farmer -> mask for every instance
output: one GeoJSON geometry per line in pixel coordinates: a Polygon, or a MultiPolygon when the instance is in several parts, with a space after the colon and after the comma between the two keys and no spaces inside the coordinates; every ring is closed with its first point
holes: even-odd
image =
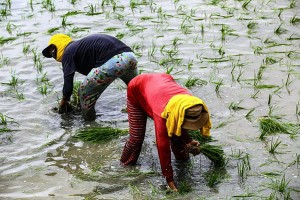
{"type": "Polygon", "coordinates": [[[177,161],[189,161],[189,153],[196,155],[200,153],[199,148],[199,142],[194,140],[189,137],[187,130],[200,130],[203,136],[210,136],[211,122],[209,116],[208,109],[202,100],[192,95],[184,88],[177,84],[171,76],[167,74],[143,74],[136,77],[129,83],[127,91],[127,106],[129,125],[129,130],[130,136],[124,147],[120,160],[123,165],[135,165],[138,159],[144,139],[146,126],[147,117],[153,118],[155,128],[156,142],[162,173],[166,179],[168,186],[174,191],[178,191],[173,178],[173,171],[171,163],[171,148],[177,161]]]}
{"type": "Polygon", "coordinates": [[[121,78],[127,85],[137,74],[137,59],[131,48],[116,38],[105,34],[96,34],[88,36],[78,40],[74,41],[68,36],[64,34],[54,34],[51,38],[47,47],[42,52],[43,55],[48,58],[53,58],[57,61],[62,63],[62,66],[64,81],[62,93],[63,95],[59,105],[59,113],[63,113],[70,107],[69,103],[73,90],[74,73],[77,72],[86,76],[80,86],[79,93],[81,108],[83,116],[86,121],[92,121],[96,119],[95,105],[97,100],[105,89],[117,78],[121,78]]]}

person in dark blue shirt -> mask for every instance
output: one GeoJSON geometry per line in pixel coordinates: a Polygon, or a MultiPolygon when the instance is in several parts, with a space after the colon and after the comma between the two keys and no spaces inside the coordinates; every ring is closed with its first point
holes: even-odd
{"type": "Polygon", "coordinates": [[[64,83],[62,92],[63,96],[60,101],[59,108],[60,114],[69,107],[69,103],[73,90],[73,84],[75,72],[78,72],[86,76],[81,84],[79,92],[81,108],[83,116],[86,121],[91,121],[96,119],[95,105],[97,100],[105,89],[117,78],[122,79],[127,84],[138,74],[136,57],[131,48],[116,38],[105,34],[94,34],[74,41],[68,36],[64,34],[54,34],[51,38],[47,47],[42,52],[43,55],[48,58],[52,58],[62,63],[64,78],[64,83]]]}

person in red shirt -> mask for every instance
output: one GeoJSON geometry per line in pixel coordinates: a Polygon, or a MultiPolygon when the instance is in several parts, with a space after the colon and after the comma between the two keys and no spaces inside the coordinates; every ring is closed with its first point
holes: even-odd
{"type": "Polygon", "coordinates": [[[142,74],[132,79],[129,83],[127,90],[127,106],[129,125],[129,138],[125,144],[120,160],[123,165],[135,165],[138,159],[144,139],[145,134],[147,117],[153,118],[154,122],[157,148],[163,176],[165,177],[169,187],[174,191],[178,190],[173,178],[173,171],[171,163],[171,149],[176,159],[176,160],[185,161],[189,160],[189,153],[196,155],[200,153],[198,148],[199,142],[190,138],[188,134],[188,130],[200,130],[201,134],[205,136],[210,136],[211,122],[209,116],[208,109],[204,102],[199,98],[194,96],[186,89],[175,82],[171,75],[165,74],[142,74]]]}

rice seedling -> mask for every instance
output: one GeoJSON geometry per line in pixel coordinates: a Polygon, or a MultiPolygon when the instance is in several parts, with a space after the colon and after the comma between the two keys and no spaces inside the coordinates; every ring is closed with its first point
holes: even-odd
{"type": "Polygon", "coordinates": [[[223,150],[221,146],[213,145],[206,143],[202,144],[201,144],[199,148],[201,153],[206,156],[206,157],[212,161],[215,167],[219,167],[221,168],[225,167],[226,163],[225,155],[223,150]]]}
{"type": "Polygon", "coordinates": [[[289,8],[295,8],[296,6],[296,0],[291,0],[290,3],[289,8]]]}
{"type": "Polygon", "coordinates": [[[71,31],[70,29],[70,34],[77,34],[75,33],[86,31],[90,29],[90,27],[84,27],[78,28],[80,27],[72,27],[71,31]]]}
{"type": "Polygon", "coordinates": [[[194,60],[193,62],[193,60],[189,60],[187,65],[187,69],[190,71],[193,65],[194,60]]]}
{"type": "Polygon", "coordinates": [[[266,66],[265,65],[261,65],[258,72],[256,77],[257,81],[261,81],[262,79],[263,74],[266,68],[266,66]]]}
{"type": "Polygon", "coordinates": [[[298,16],[294,15],[290,20],[290,22],[292,25],[296,25],[300,23],[300,18],[298,16]]]}
{"type": "Polygon", "coordinates": [[[252,34],[255,33],[258,26],[258,23],[256,22],[250,21],[247,25],[248,31],[247,32],[248,34],[252,34]]]}
{"type": "Polygon", "coordinates": [[[260,139],[264,139],[265,136],[268,135],[272,134],[281,133],[293,135],[296,135],[300,129],[300,128],[299,124],[287,123],[281,121],[273,117],[262,117],[259,119],[260,123],[260,129],[261,133],[259,137],[260,139]]]}
{"type": "Polygon", "coordinates": [[[6,6],[5,5],[4,9],[0,9],[0,17],[6,17],[10,15],[11,15],[10,9],[6,6]]]}
{"type": "Polygon", "coordinates": [[[38,86],[38,91],[41,93],[39,94],[46,95],[49,93],[49,88],[47,83],[43,83],[42,85],[38,86]]]}
{"type": "Polygon", "coordinates": [[[263,48],[258,46],[254,47],[252,47],[254,50],[254,55],[260,55],[264,52],[262,51],[263,49],[263,48]]]}
{"type": "Polygon", "coordinates": [[[296,105],[295,113],[297,117],[298,116],[300,115],[300,101],[298,101],[296,105]]]}
{"type": "Polygon", "coordinates": [[[276,191],[277,191],[282,194],[286,194],[288,193],[290,189],[289,186],[290,180],[286,180],[285,175],[285,173],[280,181],[278,180],[272,180],[272,184],[271,182],[269,185],[270,188],[275,190],[276,191]]]}
{"type": "MultiPolygon", "coordinates": [[[[292,34],[292,36],[291,34],[289,38],[286,39],[290,41],[293,40],[300,40],[300,36],[295,34],[292,34]]],[[[0,41],[0,43],[1,43],[1,42],[0,41]]]]}
{"type": "Polygon", "coordinates": [[[19,83],[19,80],[18,75],[16,75],[15,71],[11,71],[11,80],[7,83],[1,83],[4,84],[9,85],[11,87],[16,88],[19,83]]]}
{"type": "Polygon", "coordinates": [[[211,5],[216,6],[221,2],[223,1],[221,0],[210,0],[212,1],[208,2],[208,5],[211,5]]]}
{"type": "Polygon", "coordinates": [[[67,16],[63,16],[62,19],[61,25],[64,29],[66,26],[73,25],[71,23],[67,23],[67,16]]]}
{"type": "Polygon", "coordinates": [[[222,24],[221,33],[221,40],[224,41],[225,41],[225,37],[228,35],[234,36],[238,36],[239,35],[234,32],[236,31],[229,27],[231,26],[223,24],[222,24]]]}
{"type": "Polygon", "coordinates": [[[36,49],[34,49],[32,50],[33,56],[34,66],[37,70],[38,73],[41,73],[43,69],[43,65],[39,54],[37,53],[36,49]]]}
{"type": "MultiPolygon", "coordinates": [[[[0,128],[0,133],[5,133],[15,131],[15,130],[10,129],[6,127],[2,128],[0,128]]],[[[0,143],[1,145],[1,141],[0,143]]]]}
{"type": "Polygon", "coordinates": [[[138,188],[137,186],[133,186],[132,184],[129,184],[128,188],[129,186],[129,193],[133,195],[134,199],[138,199],[143,197],[144,195],[138,188]]]}
{"type": "Polygon", "coordinates": [[[241,80],[241,78],[245,70],[244,71],[244,66],[239,66],[238,69],[239,69],[239,73],[236,80],[238,81],[236,82],[240,82],[241,80]]]}
{"type": "Polygon", "coordinates": [[[276,35],[280,35],[285,33],[288,31],[286,29],[282,28],[282,24],[280,24],[274,31],[274,32],[276,35]]]}
{"type": "Polygon", "coordinates": [[[81,82],[79,81],[75,81],[73,86],[73,90],[70,103],[72,106],[78,110],[80,110],[81,106],[80,101],[79,91],[81,84],[81,82]]]}
{"type": "Polygon", "coordinates": [[[73,5],[75,5],[77,0],[67,0],[73,5]]]}
{"type": "Polygon", "coordinates": [[[31,9],[33,12],[33,0],[29,0],[29,2],[28,2],[31,9]]]}
{"type": "Polygon", "coordinates": [[[10,42],[11,42],[17,39],[17,37],[5,37],[7,38],[0,36],[0,46],[2,46],[7,43],[10,42]]]}
{"type": "Polygon", "coordinates": [[[219,81],[215,83],[216,85],[215,90],[218,95],[219,93],[220,88],[223,83],[223,79],[219,79],[219,81]]]}
{"type": "Polygon", "coordinates": [[[245,157],[244,155],[239,163],[237,163],[238,174],[242,181],[246,178],[247,174],[247,171],[251,170],[251,167],[249,159],[249,154],[245,154],[245,157]]]}
{"type": "Polygon", "coordinates": [[[20,100],[24,100],[25,98],[24,94],[19,92],[20,91],[16,90],[14,91],[17,99],[20,100]]]}
{"type": "Polygon", "coordinates": [[[232,110],[236,111],[239,110],[245,109],[245,108],[240,106],[240,105],[242,101],[241,102],[235,103],[236,102],[231,102],[229,106],[229,109],[232,110]]]}
{"type": "Polygon", "coordinates": [[[286,167],[291,167],[292,165],[296,165],[297,169],[299,168],[300,164],[300,155],[298,155],[297,152],[295,156],[297,157],[286,167]]]}
{"type": "Polygon", "coordinates": [[[241,163],[237,163],[238,174],[240,178],[241,177],[242,182],[246,176],[246,168],[244,162],[239,162],[241,163]]]}
{"type": "Polygon", "coordinates": [[[271,57],[267,56],[265,60],[264,61],[265,64],[268,65],[272,65],[279,62],[279,61],[283,59],[281,58],[282,59],[278,59],[271,57]]]}
{"type": "Polygon", "coordinates": [[[287,53],[286,51],[286,56],[290,59],[299,59],[300,57],[300,53],[295,51],[288,51],[287,53]]]}
{"type": "Polygon", "coordinates": [[[2,113],[0,113],[0,125],[8,125],[8,123],[18,123],[16,122],[15,122],[14,118],[8,116],[2,113]]]}
{"type": "Polygon", "coordinates": [[[212,188],[213,187],[220,183],[221,183],[221,181],[227,177],[229,176],[223,171],[225,170],[216,169],[212,169],[214,170],[211,170],[204,174],[204,178],[208,187],[212,188]]]}
{"type": "Polygon", "coordinates": [[[192,191],[192,186],[189,182],[185,181],[183,181],[179,183],[178,189],[178,193],[182,195],[185,194],[186,194],[192,191]]]}
{"type": "Polygon", "coordinates": [[[2,53],[0,55],[0,68],[5,65],[7,65],[11,62],[10,61],[9,57],[4,57],[2,53]]]}
{"type": "Polygon", "coordinates": [[[51,12],[55,12],[55,6],[53,1],[51,0],[43,0],[42,3],[43,8],[44,8],[51,12]]]}
{"type": "Polygon", "coordinates": [[[148,58],[150,61],[151,62],[156,61],[155,55],[158,49],[157,48],[156,44],[152,41],[152,45],[148,50],[148,58]]]}
{"type": "Polygon", "coordinates": [[[194,75],[190,75],[186,81],[184,82],[184,86],[188,88],[190,88],[194,86],[202,86],[207,84],[207,81],[201,79],[193,76],[194,75]]]}
{"type": "Polygon", "coordinates": [[[256,194],[256,193],[247,192],[244,194],[234,195],[231,197],[238,199],[244,199],[257,197],[259,199],[263,198],[261,196],[256,194]]]}
{"type": "Polygon", "coordinates": [[[238,152],[236,149],[232,149],[231,147],[231,157],[238,159],[243,159],[247,154],[243,152],[239,149],[238,148],[238,152]]]}
{"type": "Polygon", "coordinates": [[[251,95],[251,98],[255,99],[259,97],[257,97],[258,95],[259,93],[260,95],[260,91],[256,89],[258,88],[254,87],[254,90],[255,88],[254,94],[251,95]]]}
{"type": "Polygon", "coordinates": [[[242,9],[246,11],[249,11],[248,7],[250,3],[252,0],[246,0],[242,5],[242,9]]]}
{"type": "Polygon", "coordinates": [[[30,51],[30,45],[25,43],[23,43],[23,47],[22,51],[24,55],[27,55],[30,51]]]}
{"type": "Polygon", "coordinates": [[[254,112],[255,108],[251,108],[249,112],[245,115],[245,118],[250,121],[251,121],[252,113],[254,112]]]}
{"type": "Polygon", "coordinates": [[[122,135],[124,135],[128,133],[128,130],[123,130],[115,128],[107,127],[91,127],[89,128],[81,129],[77,130],[75,135],[74,136],[75,139],[78,139],[87,142],[98,143],[107,142],[113,139],[115,139],[122,135]]]}
{"type": "Polygon", "coordinates": [[[39,83],[49,83],[49,79],[45,76],[47,76],[47,72],[45,72],[41,77],[37,77],[36,80],[37,85],[39,83]]]}
{"type": "Polygon", "coordinates": [[[220,47],[218,50],[219,55],[222,57],[225,55],[225,51],[223,47],[220,47]]]}
{"type": "Polygon", "coordinates": [[[128,29],[132,32],[132,35],[134,35],[147,29],[146,27],[140,25],[134,24],[133,23],[131,20],[127,20],[125,24],[128,29]]]}
{"type": "Polygon", "coordinates": [[[157,18],[162,22],[168,18],[170,16],[166,13],[167,12],[163,10],[162,7],[159,7],[157,10],[157,18]]]}
{"type": "Polygon", "coordinates": [[[103,12],[98,12],[97,10],[97,6],[92,4],[88,4],[88,8],[87,6],[88,12],[87,10],[86,15],[91,16],[103,14],[103,12]]]}
{"type": "Polygon", "coordinates": [[[9,22],[8,22],[6,26],[6,29],[9,34],[12,34],[12,31],[16,29],[17,27],[17,26],[9,22]]]}
{"type": "Polygon", "coordinates": [[[135,43],[135,45],[134,43],[132,47],[131,47],[133,51],[138,58],[141,57],[142,57],[143,53],[142,54],[143,48],[140,44],[135,43]]]}
{"type": "Polygon", "coordinates": [[[273,154],[277,153],[276,150],[281,143],[283,141],[279,141],[279,136],[274,143],[273,138],[272,136],[272,140],[268,150],[269,150],[269,153],[273,154]]]}
{"type": "Polygon", "coordinates": [[[225,155],[223,150],[221,146],[213,145],[207,143],[214,141],[211,137],[207,137],[202,135],[199,131],[189,131],[188,133],[192,139],[193,139],[199,142],[200,144],[199,148],[201,153],[206,156],[206,157],[212,161],[215,167],[219,167],[221,168],[225,167],[226,163],[225,155]]]}

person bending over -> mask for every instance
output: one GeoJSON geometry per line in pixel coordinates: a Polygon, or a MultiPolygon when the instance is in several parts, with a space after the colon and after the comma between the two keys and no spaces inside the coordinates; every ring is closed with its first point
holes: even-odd
{"type": "Polygon", "coordinates": [[[142,74],[132,79],[127,88],[127,108],[129,124],[129,138],[125,144],[120,160],[122,165],[132,165],[136,164],[140,154],[145,134],[147,117],[154,119],[156,142],[162,173],[165,178],[169,187],[174,191],[178,190],[173,178],[173,171],[171,163],[171,149],[177,161],[189,161],[189,153],[196,155],[200,153],[199,148],[199,142],[190,138],[187,130],[199,130],[203,136],[210,136],[211,123],[207,106],[201,99],[190,94],[188,90],[177,84],[171,76],[167,74],[142,74]]]}
{"type": "Polygon", "coordinates": [[[63,95],[59,104],[59,112],[62,113],[69,107],[69,103],[73,90],[73,84],[75,71],[86,76],[80,86],[79,93],[81,108],[83,116],[86,121],[92,121],[96,119],[95,105],[97,100],[105,89],[117,78],[122,79],[126,85],[138,74],[137,67],[137,59],[131,48],[116,38],[105,34],[94,34],[75,41],[71,39],[68,35],[62,34],[54,34],[51,38],[46,48],[42,52],[43,55],[48,58],[53,58],[57,61],[62,63],[63,76],[64,82],[62,92],[63,95]]]}

